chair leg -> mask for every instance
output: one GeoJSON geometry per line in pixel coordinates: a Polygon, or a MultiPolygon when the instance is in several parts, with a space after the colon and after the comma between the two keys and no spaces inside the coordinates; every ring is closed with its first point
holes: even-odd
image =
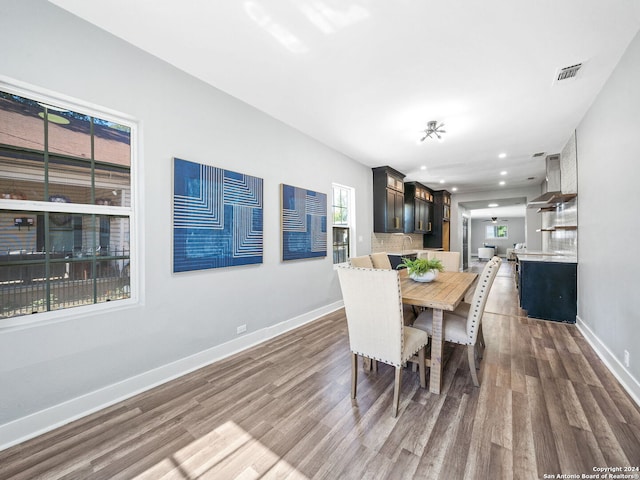
{"type": "Polygon", "coordinates": [[[419,371],[419,375],[421,388],[426,389],[426,371],[425,360],[426,346],[421,348],[418,353],[419,363],[418,367],[419,371]]]}
{"type": "Polygon", "coordinates": [[[473,382],[476,387],[480,387],[479,381],[477,375],[475,361],[475,345],[467,345],[468,357],[468,361],[471,375],[473,382]]]}
{"type": "Polygon", "coordinates": [[[372,362],[370,358],[368,357],[363,357],[363,369],[366,371],[370,371],[372,368],[372,362]]]}
{"type": "Polygon", "coordinates": [[[358,359],[358,355],[356,353],[352,353],[352,379],[351,392],[351,396],[354,400],[356,398],[357,382],[358,359]]]}
{"type": "Polygon", "coordinates": [[[393,402],[393,418],[397,417],[398,412],[399,408],[399,398],[401,381],[402,373],[402,367],[396,367],[395,376],[394,395],[393,402]]]}

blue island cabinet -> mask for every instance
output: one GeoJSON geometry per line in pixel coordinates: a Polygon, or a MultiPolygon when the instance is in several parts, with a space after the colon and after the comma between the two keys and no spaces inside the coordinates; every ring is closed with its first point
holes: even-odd
{"type": "Polygon", "coordinates": [[[575,323],[577,312],[577,263],[573,262],[533,261],[527,261],[519,260],[519,287],[520,307],[526,311],[529,317],[568,323],[575,323]]]}

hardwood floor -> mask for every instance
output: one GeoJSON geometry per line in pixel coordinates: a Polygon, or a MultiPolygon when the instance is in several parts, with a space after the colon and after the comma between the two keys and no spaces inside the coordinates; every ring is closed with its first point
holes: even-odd
{"type": "Polygon", "coordinates": [[[474,388],[469,374],[465,346],[446,346],[442,395],[434,395],[420,388],[417,373],[404,370],[399,417],[391,417],[394,369],[380,363],[378,373],[359,371],[358,399],[350,399],[350,358],[345,317],[342,310],[282,336],[0,453],[0,479],[52,479],[205,479],[257,478],[322,479],[436,479],[538,479],[560,474],[594,474],[594,467],[640,467],[640,410],[612,376],[574,326],[520,317],[510,264],[504,263],[492,289],[483,322],[487,346],[479,375],[481,388],[474,388]]]}

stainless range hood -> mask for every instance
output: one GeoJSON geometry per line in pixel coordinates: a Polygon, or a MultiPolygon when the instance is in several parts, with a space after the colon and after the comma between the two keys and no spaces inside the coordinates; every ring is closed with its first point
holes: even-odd
{"type": "Polygon", "coordinates": [[[561,179],[560,156],[559,154],[546,156],[546,192],[528,203],[528,208],[535,208],[553,203],[554,199],[562,196],[561,187],[561,179]]]}

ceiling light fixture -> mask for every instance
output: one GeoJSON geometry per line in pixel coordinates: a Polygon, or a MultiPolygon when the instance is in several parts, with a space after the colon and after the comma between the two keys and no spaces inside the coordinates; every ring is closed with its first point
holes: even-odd
{"type": "Polygon", "coordinates": [[[507,183],[505,181],[501,181],[500,180],[499,185],[504,185],[507,183]]]}
{"type": "Polygon", "coordinates": [[[500,175],[505,176],[503,175],[507,175],[507,171],[502,171],[501,170],[500,175]]]}
{"type": "Polygon", "coordinates": [[[489,205],[488,203],[488,207],[492,208],[497,207],[500,205],[496,203],[490,203],[489,205]]]}
{"type": "Polygon", "coordinates": [[[497,156],[502,159],[505,158],[506,158],[507,154],[505,153],[501,153],[497,156]]]}
{"type": "Polygon", "coordinates": [[[452,187],[452,191],[454,191],[454,192],[458,190],[458,188],[456,187],[452,187]]]}
{"type": "Polygon", "coordinates": [[[432,135],[436,137],[438,140],[442,140],[441,134],[445,133],[447,132],[441,129],[444,127],[444,123],[437,124],[437,121],[428,121],[426,129],[422,131],[422,136],[419,141],[421,142],[428,138],[432,138],[432,135]]]}

